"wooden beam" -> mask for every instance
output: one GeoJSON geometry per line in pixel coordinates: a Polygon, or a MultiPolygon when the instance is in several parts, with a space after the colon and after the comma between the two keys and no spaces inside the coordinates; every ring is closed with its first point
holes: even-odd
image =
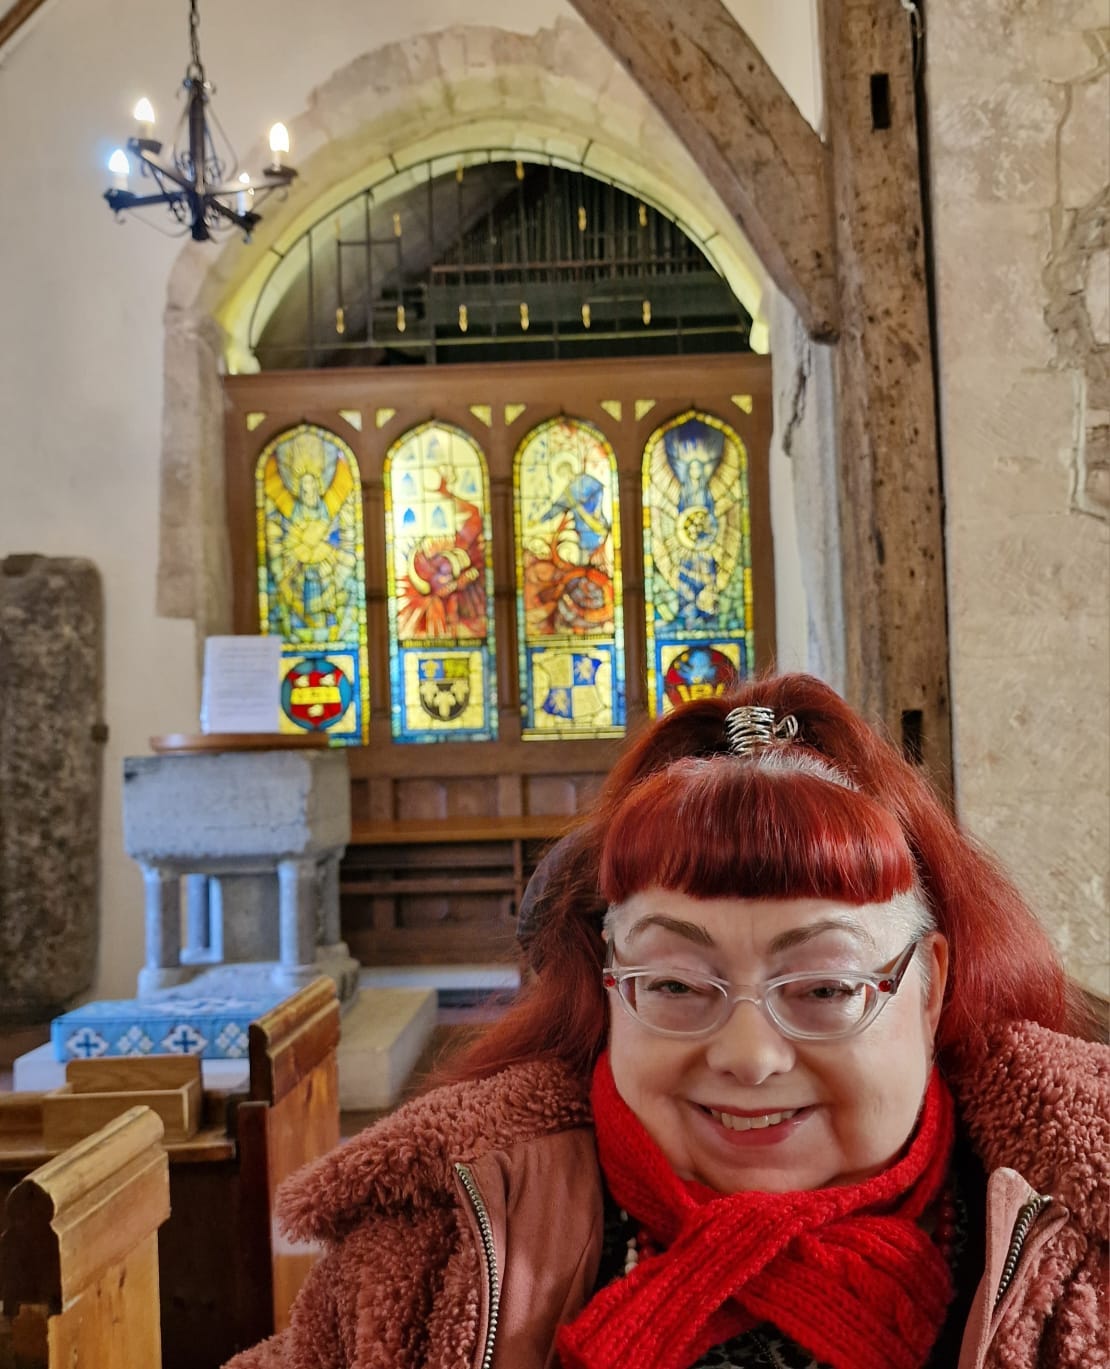
{"type": "Polygon", "coordinates": [[[0,16],[0,50],[7,42],[41,6],[46,0],[16,0],[6,12],[0,16]]]}
{"type": "Polygon", "coordinates": [[[827,151],[757,49],[720,0],[570,0],[576,10],[629,71],[683,141],[708,180],[734,216],[776,284],[793,303],[811,336],[826,341],[837,333],[837,295],[827,151]]]}
{"type": "Polygon", "coordinates": [[[909,753],[917,751],[938,788],[950,795],[951,759],[943,516],[914,89],[914,58],[909,17],[897,4],[876,5],[873,0],[826,0],[821,7],[826,104],[832,165],[841,330],[837,351],[839,485],[847,695],[853,703],[885,726],[909,753]]]}

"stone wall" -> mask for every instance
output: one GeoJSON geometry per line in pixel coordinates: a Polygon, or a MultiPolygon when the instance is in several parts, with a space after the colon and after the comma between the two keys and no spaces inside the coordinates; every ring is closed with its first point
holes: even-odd
{"type": "Polygon", "coordinates": [[[1107,236],[1110,169],[1110,80],[1107,0],[929,0],[927,81],[938,296],[942,437],[947,499],[947,545],[958,808],[963,818],[1001,857],[1047,922],[1073,973],[1105,994],[1110,986],[1106,897],[1110,835],[1110,668],[1108,518],[1110,507],[1110,276],[1107,236]]]}

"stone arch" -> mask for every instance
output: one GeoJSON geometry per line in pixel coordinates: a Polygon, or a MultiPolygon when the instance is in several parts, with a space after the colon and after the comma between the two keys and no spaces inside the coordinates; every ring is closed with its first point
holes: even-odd
{"type": "Polygon", "coordinates": [[[406,167],[437,157],[460,157],[494,145],[583,165],[587,171],[619,183],[676,216],[722,273],[754,319],[753,346],[766,350],[770,292],[768,275],[732,216],[676,135],[637,85],[589,29],[564,19],[532,36],[465,25],[387,45],[360,56],[310,93],[305,110],[290,121],[300,176],[285,202],[270,201],[251,248],[229,240],[213,258],[211,244],[186,244],[171,271],[167,299],[158,612],[195,620],[199,643],[211,632],[229,630],[230,584],[224,497],[221,371],[253,368],[247,340],[250,310],[274,259],[319,216],[392,168],[401,187],[406,167]]]}

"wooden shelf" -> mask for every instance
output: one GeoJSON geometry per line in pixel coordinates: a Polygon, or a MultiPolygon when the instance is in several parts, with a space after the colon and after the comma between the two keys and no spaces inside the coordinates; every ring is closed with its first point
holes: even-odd
{"type": "Polygon", "coordinates": [[[291,750],[327,749],[329,745],[327,737],[319,733],[305,733],[300,735],[279,733],[229,733],[191,734],[174,733],[150,737],[151,750],[160,755],[291,750]]]}
{"type": "Polygon", "coordinates": [[[491,842],[502,840],[552,840],[563,834],[575,820],[571,814],[481,817],[447,817],[440,819],[406,819],[382,822],[352,824],[350,847],[395,845],[491,842]]]}
{"type": "Polygon", "coordinates": [[[511,954],[515,939],[515,917],[529,879],[541,855],[574,821],[571,814],[404,820],[356,825],[341,867],[340,882],[343,935],[355,955],[366,964],[472,961],[511,954]]]}

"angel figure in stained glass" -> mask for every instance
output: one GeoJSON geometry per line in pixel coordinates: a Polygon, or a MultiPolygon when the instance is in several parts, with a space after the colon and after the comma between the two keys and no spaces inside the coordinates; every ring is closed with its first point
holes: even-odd
{"type": "Polygon", "coordinates": [[[662,432],[662,452],[656,449],[651,468],[652,498],[651,552],[661,582],[655,585],[656,617],[693,629],[712,627],[722,614],[722,596],[733,576],[741,546],[741,496],[738,458],[722,430],[693,415],[662,432]]]}
{"type": "Polygon", "coordinates": [[[313,430],[302,430],[287,441],[278,443],[267,458],[263,474],[266,509],[265,533],[270,587],[268,630],[291,642],[358,641],[358,504],[351,468],[335,448],[313,430]]]}

